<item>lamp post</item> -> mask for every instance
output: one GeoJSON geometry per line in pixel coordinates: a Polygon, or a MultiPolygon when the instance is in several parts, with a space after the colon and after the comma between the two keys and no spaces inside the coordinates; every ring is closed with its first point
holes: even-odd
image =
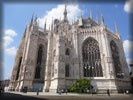
{"type": "Polygon", "coordinates": [[[87,77],[87,67],[85,65],[85,77],[87,77]]]}

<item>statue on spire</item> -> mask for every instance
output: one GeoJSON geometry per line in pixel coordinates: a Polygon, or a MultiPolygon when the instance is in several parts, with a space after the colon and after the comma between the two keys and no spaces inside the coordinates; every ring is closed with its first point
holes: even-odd
{"type": "Polygon", "coordinates": [[[119,33],[118,28],[116,23],[115,22],[115,27],[116,35],[117,35],[119,39],[121,39],[121,35],[119,33]]]}
{"type": "Polygon", "coordinates": [[[27,25],[26,25],[23,37],[27,36],[26,35],[27,29],[27,25]]]}
{"type": "Polygon", "coordinates": [[[93,20],[92,12],[90,8],[90,18],[93,20]]]}
{"type": "Polygon", "coordinates": [[[51,29],[52,32],[53,30],[53,16],[52,18],[51,29]]]}
{"type": "Polygon", "coordinates": [[[82,10],[80,13],[80,18],[82,18],[82,10]]]}
{"type": "Polygon", "coordinates": [[[119,33],[118,28],[116,23],[115,22],[115,27],[116,33],[120,34],[119,33]]]}
{"type": "Polygon", "coordinates": [[[66,5],[65,3],[64,15],[64,21],[68,20],[67,19],[67,14],[66,5]]]}
{"type": "Polygon", "coordinates": [[[33,24],[33,14],[29,25],[29,30],[30,30],[33,24]]]}
{"type": "Polygon", "coordinates": [[[102,12],[101,14],[101,22],[103,26],[104,24],[104,20],[102,12]]]}
{"type": "Polygon", "coordinates": [[[82,12],[80,12],[80,17],[79,21],[78,26],[83,26],[83,21],[82,16],[82,12]]]}
{"type": "Polygon", "coordinates": [[[46,30],[46,20],[48,19],[45,19],[44,30],[45,32],[46,30]]]}
{"type": "Polygon", "coordinates": [[[34,21],[34,25],[38,26],[37,25],[37,16],[36,16],[34,21]]]}
{"type": "Polygon", "coordinates": [[[97,24],[99,24],[99,20],[97,15],[96,14],[97,24]]]}

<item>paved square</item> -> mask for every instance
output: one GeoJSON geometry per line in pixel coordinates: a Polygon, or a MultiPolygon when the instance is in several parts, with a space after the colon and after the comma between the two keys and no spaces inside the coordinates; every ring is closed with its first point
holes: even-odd
{"type": "Polygon", "coordinates": [[[35,94],[37,93],[25,93],[27,94],[19,93],[3,93],[5,94],[1,94],[1,96],[0,100],[15,100],[13,99],[20,100],[133,100],[133,94],[127,94],[129,95],[125,94],[113,94],[109,97],[108,95],[104,94],[97,94],[93,95],[93,96],[89,94],[90,95],[86,95],[70,94],[65,95],[67,94],[60,94],[62,95],[56,94],[48,94],[50,95],[41,93],[38,95],[35,94]]]}

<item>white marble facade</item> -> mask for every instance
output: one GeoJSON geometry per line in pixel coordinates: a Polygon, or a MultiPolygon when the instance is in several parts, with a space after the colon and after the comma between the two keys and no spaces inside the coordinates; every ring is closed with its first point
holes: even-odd
{"type": "Polygon", "coordinates": [[[45,92],[56,92],[60,89],[70,89],[71,85],[75,82],[76,79],[86,78],[91,79],[91,84],[93,85],[94,89],[98,89],[100,91],[110,89],[117,92],[117,91],[125,89],[131,89],[131,84],[130,82],[128,66],[126,61],[124,52],[123,47],[123,43],[119,34],[117,26],[115,26],[116,30],[116,33],[111,32],[104,23],[104,19],[101,14],[101,25],[97,19],[96,23],[91,16],[87,18],[82,18],[82,16],[77,20],[70,24],[67,18],[67,11],[65,6],[64,15],[64,19],[62,20],[54,19],[49,30],[46,29],[46,22],[43,29],[39,28],[36,17],[33,24],[33,16],[27,29],[26,27],[22,40],[22,41],[17,52],[14,66],[10,83],[9,90],[14,91],[20,91],[22,88],[27,87],[29,91],[35,91],[39,89],[45,92]],[[98,57],[96,52],[100,52],[98,57]],[[84,54],[83,51],[84,49],[86,49],[84,54]],[[97,65],[96,64],[96,62],[100,63],[97,65]],[[96,56],[90,56],[95,54],[96,56]],[[83,58],[87,56],[88,58],[83,58]],[[89,59],[88,57],[93,57],[89,59]],[[89,45],[86,43],[90,43],[89,45]]]}

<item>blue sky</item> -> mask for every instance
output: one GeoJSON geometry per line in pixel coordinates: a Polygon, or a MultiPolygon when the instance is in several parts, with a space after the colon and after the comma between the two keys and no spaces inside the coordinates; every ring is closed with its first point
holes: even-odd
{"type": "MultiPolygon", "coordinates": [[[[57,18],[62,18],[63,13],[62,13],[64,9],[61,8],[64,7],[64,2],[44,3],[40,2],[42,3],[4,3],[3,6],[3,30],[4,50],[4,63],[3,61],[4,69],[4,79],[10,78],[11,76],[12,70],[14,65],[15,57],[16,52],[20,44],[26,25],[28,25],[30,21],[33,14],[38,17],[39,26],[42,27],[46,18],[47,18],[47,24],[49,24],[52,17],[57,18]]],[[[133,42],[130,38],[129,31],[129,13],[131,13],[130,9],[127,7],[129,6],[127,3],[123,2],[102,3],[83,2],[77,3],[79,2],[72,4],[71,3],[67,4],[68,15],[71,15],[67,17],[70,19],[70,22],[74,17],[79,18],[81,10],[83,14],[83,17],[89,17],[90,12],[90,8],[92,10],[93,18],[95,21],[96,19],[96,13],[98,16],[100,21],[101,19],[100,14],[101,16],[101,11],[102,11],[105,23],[109,29],[115,32],[115,22],[116,22],[124,44],[124,48],[126,55],[127,60],[129,63],[131,57],[129,53],[132,51],[128,50],[132,47],[128,44],[133,42]]]]}

